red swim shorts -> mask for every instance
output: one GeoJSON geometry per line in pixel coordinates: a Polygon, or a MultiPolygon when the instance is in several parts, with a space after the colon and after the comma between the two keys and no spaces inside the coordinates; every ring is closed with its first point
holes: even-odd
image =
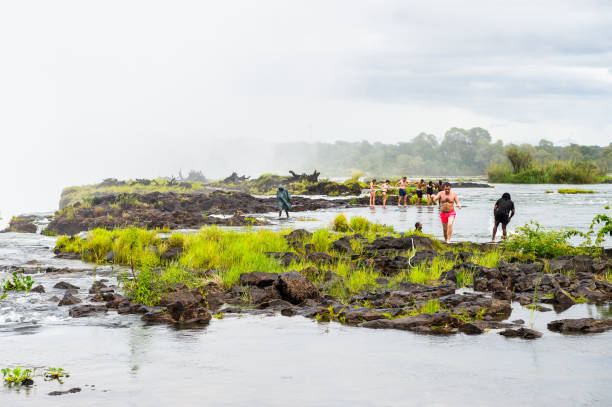
{"type": "Polygon", "coordinates": [[[440,214],[441,222],[444,223],[448,223],[449,216],[450,217],[454,217],[456,216],[456,212],[454,210],[452,211],[447,213],[441,212],[440,214]]]}

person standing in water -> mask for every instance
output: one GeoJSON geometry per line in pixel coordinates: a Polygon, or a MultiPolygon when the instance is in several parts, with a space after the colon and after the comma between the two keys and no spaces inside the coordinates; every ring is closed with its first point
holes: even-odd
{"type": "Polygon", "coordinates": [[[389,188],[390,188],[390,181],[388,180],[386,180],[381,186],[383,201],[383,208],[386,209],[386,202],[388,197],[387,193],[389,188]]]}
{"type": "Polygon", "coordinates": [[[433,205],[434,187],[434,185],[432,181],[429,181],[428,186],[427,184],[426,192],[428,201],[428,205],[433,205]]]}
{"type": "Polygon", "coordinates": [[[446,182],[445,185],[444,191],[438,193],[434,198],[434,203],[439,200],[441,201],[440,210],[440,215],[445,241],[447,245],[450,241],[452,234],[454,221],[456,216],[454,208],[455,203],[460,210],[461,208],[457,194],[451,190],[450,183],[446,182]]]}
{"type": "Polygon", "coordinates": [[[491,243],[495,242],[495,238],[498,226],[501,222],[502,228],[502,239],[507,239],[507,232],[506,227],[510,220],[515,214],[515,207],[513,202],[509,193],[504,193],[500,199],[495,203],[493,210],[495,223],[494,224],[491,243]]]}
{"type": "Polygon", "coordinates": [[[370,203],[370,208],[375,208],[376,188],[377,187],[376,183],[376,179],[373,179],[370,183],[370,198],[369,205],[370,203]]]}
{"type": "Polygon", "coordinates": [[[400,181],[395,184],[395,186],[399,186],[398,197],[398,208],[399,208],[403,197],[403,205],[406,206],[407,197],[406,188],[408,182],[406,176],[404,176],[400,181]]]}
{"type": "Polygon", "coordinates": [[[423,193],[423,188],[425,184],[424,180],[422,178],[420,181],[416,182],[416,187],[417,201],[417,205],[421,205],[422,201],[423,193]]]}
{"type": "MultiPolygon", "coordinates": [[[[438,193],[443,191],[444,189],[444,184],[442,180],[439,180],[437,184],[435,185],[438,193]]],[[[441,201],[437,202],[440,204],[441,204],[441,201]]]]}
{"type": "Polygon", "coordinates": [[[290,193],[286,190],[282,184],[278,186],[278,188],[276,196],[279,207],[279,219],[282,215],[283,209],[285,212],[288,219],[290,217],[288,212],[291,208],[291,197],[290,193]]]}

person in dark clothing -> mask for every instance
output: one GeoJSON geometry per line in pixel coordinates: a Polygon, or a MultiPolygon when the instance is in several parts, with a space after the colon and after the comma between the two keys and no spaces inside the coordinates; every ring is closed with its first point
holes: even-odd
{"type": "Polygon", "coordinates": [[[291,208],[291,195],[283,185],[279,185],[276,196],[279,207],[279,219],[282,215],[283,209],[285,212],[288,219],[290,214],[288,212],[291,208]]]}
{"type": "Polygon", "coordinates": [[[496,202],[493,210],[495,222],[492,235],[492,242],[494,242],[498,226],[501,222],[503,235],[501,239],[506,239],[507,235],[506,227],[510,220],[515,214],[515,207],[513,202],[509,193],[504,193],[500,199],[496,202]]]}

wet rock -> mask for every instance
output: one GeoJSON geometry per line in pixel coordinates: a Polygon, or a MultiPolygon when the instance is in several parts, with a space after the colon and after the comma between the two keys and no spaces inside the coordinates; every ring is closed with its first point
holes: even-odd
{"type": "Polygon", "coordinates": [[[252,286],[247,288],[248,293],[250,298],[251,304],[259,304],[264,302],[268,302],[277,299],[281,299],[281,296],[278,290],[273,286],[269,286],[264,288],[260,288],[256,286],[252,286]]]}
{"type": "Polygon", "coordinates": [[[34,381],[31,379],[25,379],[21,381],[21,385],[26,386],[30,386],[34,384],[34,381]]]}
{"type": "Polygon", "coordinates": [[[319,294],[317,287],[312,282],[295,271],[281,273],[278,279],[278,289],[282,296],[282,298],[294,304],[298,304],[307,299],[312,298],[318,298],[319,294]]]}
{"type": "Polygon", "coordinates": [[[173,320],[169,313],[166,309],[156,309],[148,312],[144,314],[141,318],[144,321],[152,323],[172,323],[173,320]]]}
{"type": "Polygon", "coordinates": [[[64,296],[60,301],[58,304],[58,306],[72,305],[80,303],[82,303],[82,300],[75,296],[71,293],[70,292],[66,292],[64,296]]]}
{"type": "Polygon", "coordinates": [[[345,254],[354,254],[354,252],[351,245],[350,238],[346,236],[343,237],[333,242],[332,245],[333,249],[340,253],[345,254]]]}
{"type": "Polygon", "coordinates": [[[73,307],[69,311],[69,315],[74,318],[85,317],[91,316],[92,314],[103,313],[107,311],[106,307],[101,305],[81,305],[73,307]]]}
{"type": "Polygon", "coordinates": [[[382,237],[375,240],[371,243],[365,246],[365,250],[372,252],[372,251],[391,250],[401,251],[406,250],[412,250],[413,248],[417,250],[433,250],[433,245],[430,239],[424,236],[412,235],[397,238],[390,236],[382,237]]]}
{"type": "Polygon", "coordinates": [[[105,259],[107,260],[105,261],[109,263],[113,262],[116,257],[116,253],[112,250],[107,253],[105,259]]]}
{"type": "Polygon", "coordinates": [[[477,325],[478,324],[470,323],[465,323],[460,326],[459,325],[458,331],[465,334],[471,335],[475,335],[484,333],[485,330],[477,325]]]}
{"type": "Polygon", "coordinates": [[[570,307],[575,304],[575,302],[569,294],[565,290],[561,289],[557,289],[554,293],[554,299],[558,305],[559,304],[562,307],[566,309],[570,307]]]}
{"type": "Polygon", "coordinates": [[[2,231],[5,232],[32,233],[37,233],[37,227],[34,223],[36,217],[32,215],[27,216],[16,216],[11,219],[8,228],[2,231]]]}
{"type": "Polygon", "coordinates": [[[518,320],[513,320],[512,323],[520,325],[524,324],[526,322],[522,319],[516,319],[518,320]]]}
{"type": "Polygon", "coordinates": [[[45,290],[43,286],[39,284],[35,287],[31,289],[31,292],[41,293],[45,293],[45,290]]]}
{"type": "Polygon", "coordinates": [[[283,308],[281,311],[281,315],[290,317],[296,315],[297,312],[296,311],[294,308],[283,308]]]}
{"type": "Polygon", "coordinates": [[[351,308],[353,309],[348,309],[341,314],[344,316],[345,323],[349,325],[357,325],[364,322],[387,318],[385,316],[379,313],[373,311],[368,308],[351,308]]]}
{"type": "Polygon", "coordinates": [[[81,388],[77,387],[64,391],[53,391],[48,393],[48,395],[52,396],[56,396],[68,394],[73,393],[77,393],[81,391],[81,388]]]}
{"type": "Polygon", "coordinates": [[[66,259],[75,260],[79,260],[81,259],[81,255],[80,253],[66,252],[59,251],[55,252],[54,250],[55,256],[55,258],[66,259]]]}
{"type": "Polygon", "coordinates": [[[54,285],[53,288],[71,290],[79,290],[79,287],[63,281],[61,281],[54,285]]]}
{"type": "Polygon", "coordinates": [[[175,288],[175,291],[165,294],[161,299],[159,303],[162,306],[166,306],[171,303],[176,302],[180,302],[186,305],[197,304],[203,301],[203,295],[198,288],[190,290],[185,286],[179,286],[175,288]]]}
{"type": "Polygon", "coordinates": [[[59,297],[54,295],[55,296],[50,297],[47,301],[52,302],[56,302],[60,300],[60,298],[59,297]]]}
{"type": "Polygon", "coordinates": [[[179,247],[171,247],[173,248],[168,248],[165,252],[160,255],[161,260],[170,261],[175,260],[179,258],[183,251],[183,248],[179,247]]]}
{"type": "Polygon", "coordinates": [[[512,292],[509,290],[498,290],[500,291],[495,291],[493,294],[493,298],[499,299],[502,300],[511,300],[512,298],[512,292]]]}
{"type": "MultiPolygon", "coordinates": [[[[420,327],[443,326],[449,324],[454,324],[458,325],[458,321],[447,312],[439,312],[432,314],[420,314],[412,316],[393,319],[379,319],[358,324],[361,327],[376,329],[387,329],[416,330],[420,327]]],[[[425,333],[422,329],[421,332],[425,333]]]]}
{"type": "Polygon", "coordinates": [[[278,277],[278,273],[270,273],[254,271],[249,273],[241,273],[239,281],[241,285],[250,286],[256,286],[262,288],[273,285],[276,281],[278,277]]]}
{"type": "Polygon", "coordinates": [[[179,301],[170,304],[167,308],[167,312],[171,317],[172,322],[178,324],[208,324],[213,316],[205,308],[190,304],[186,305],[179,301]]]}
{"type": "Polygon", "coordinates": [[[582,319],[569,319],[557,320],[550,322],[547,326],[549,330],[566,334],[577,333],[577,334],[584,333],[600,333],[612,329],[612,319],[580,318],[582,319]]]}
{"type": "Polygon", "coordinates": [[[410,262],[413,266],[418,265],[422,263],[427,263],[431,262],[434,258],[439,256],[438,252],[434,250],[423,250],[415,252],[414,256],[410,259],[410,262]]]}
{"type": "Polygon", "coordinates": [[[94,282],[90,288],[89,291],[90,294],[95,294],[100,292],[100,290],[107,288],[106,284],[100,281],[94,281],[94,282]]]}
{"type": "Polygon", "coordinates": [[[528,328],[521,327],[516,329],[506,329],[498,334],[506,337],[511,338],[517,337],[523,339],[533,339],[540,338],[543,334],[539,332],[528,328]]]}

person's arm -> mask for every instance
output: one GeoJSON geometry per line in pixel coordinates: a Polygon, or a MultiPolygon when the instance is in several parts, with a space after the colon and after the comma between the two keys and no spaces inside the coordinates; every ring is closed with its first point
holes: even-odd
{"type": "Polygon", "coordinates": [[[493,212],[494,217],[498,208],[497,202],[494,206],[493,211],[493,212]]]}
{"type": "Polygon", "coordinates": [[[434,196],[433,201],[434,203],[440,199],[440,193],[438,193],[434,196]]]}
{"type": "Polygon", "coordinates": [[[509,218],[510,220],[515,214],[515,210],[514,207],[511,211],[511,214],[509,218]]]}
{"type": "Polygon", "coordinates": [[[454,200],[457,205],[459,209],[461,209],[461,205],[458,200],[458,196],[456,193],[455,196],[454,200]]]}

